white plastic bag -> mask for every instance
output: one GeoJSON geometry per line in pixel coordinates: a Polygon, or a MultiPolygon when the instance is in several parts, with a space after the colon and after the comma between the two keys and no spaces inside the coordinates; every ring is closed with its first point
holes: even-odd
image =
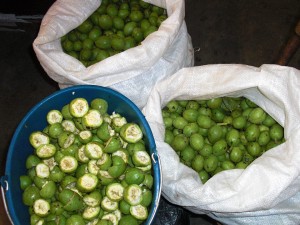
{"type": "Polygon", "coordinates": [[[170,77],[158,83],[153,89],[143,110],[153,132],[161,161],[163,178],[162,193],[172,203],[183,206],[195,213],[208,215],[226,224],[232,225],[237,224],[255,224],[259,225],[266,224],[299,224],[300,220],[300,140],[300,71],[292,68],[273,65],[263,65],[259,68],[243,65],[209,65],[182,69],[170,77]],[[208,99],[222,96],[236,97],[243,96],[248,98],[260,106],[284,127],[286,142],[268,151],[258,158],[244,170],[240,169],[223,171],[212,177],[203,185],[195,171],[180,163],[179,158],[173,149],[164,142],[164,128],[161,110],[171,99],[208,99]]]}
{"type": "Polygon", "coordinates": [[[59,84],[60,88],[64,88],[72,85],[83,84],[97,85],[110,87],[120,92],[129,98],[140,107],[144,106],[151,89],[156,82],[175,73],[175,72],[184,67],[193,66],[194,60],[194,55],[190,37],[188,33],[184,19],[185,13],[185,9],[184,0],[147,0],[145,1],[167,9],[168,18],[162,23],[158,30],[147,37],[139,46],[108,58],[87,68],[78,60],[64,53],[60,44],[60,38],[65,34],[78,26],[94,12],[101,5],[101,0],[57,0],[50,8],[43,19],[41,24],[39,33],[33,44],[33,48],[40,63],[48,75],[59,84]]]}

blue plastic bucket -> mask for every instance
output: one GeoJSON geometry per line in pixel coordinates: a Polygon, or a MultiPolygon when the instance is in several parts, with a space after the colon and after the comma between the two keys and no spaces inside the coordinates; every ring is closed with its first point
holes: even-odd
{"type": "Polygon", "coordinates": [[[86,98],[89,102],[93,99],[97,97],[107,100],[109,104],[108,113],[114,112],[119,113],[126,118],[128,122],[134,122],[140,125],[143,131],[147,148],[152,158],[154,182],[153,189],[153,201],[150,209],[148,218],[143,224],[151,224],[157,211],[161,193],[161,172],[159,160],[157,153],[154,139],[150,128],[144,116],[137,106],[133,102],[123,95],[111,89],[103,87],[90,85],[80,85],[60,90],[47,97],[32,108],[19,124],[13,136],[8,152],[5,170],[5,175],[1,179],[2,193],[6,209],[11,222],[15,225],[19,225],[30,224],[30,219],[27,206],[22,203],[22,191],[20,188],[19,177],[26,173],[25,163],[27,156],[34,151],[28,140],[30,134],[34,131],[43,129],[46,125],[46,115],[49,110],[54,109],[60,109],[67,104],[73,99],[77,97],[81,97],[86,98]]]}

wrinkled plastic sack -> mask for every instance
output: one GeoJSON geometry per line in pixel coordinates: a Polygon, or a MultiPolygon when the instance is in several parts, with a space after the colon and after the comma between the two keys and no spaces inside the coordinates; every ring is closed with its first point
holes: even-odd
{"type": "Polygon", "coordinates": [[[64,88],[70,86],[80,84],[89,84],[110,87],[120,92],[129,98],[141,108],[146,102],[149,94],[154,84],[163,78],[170,76],[183,67],[193,66],[194,60],[194,54],[190,36],[189,36],[184,18],[185,14],[185,7],[184,0],[147,0],[145,1],[167,9],[168,18],[162,23],[158,30],[150,35],[138,46],[116,55],[86,68],[80,61],[64,53],[60,43],[60,38],[79,25],[93,13],[101,4],[101,0],[57,0],[49,9],[43,18],[38,35],[33,43],[33,48],[40,63],[50,78],[58,82],[60,88],[64,88]]]}
{"type": "Polygon", "coordinates": [[[258,225],[271,224],[290,225],[299,224],[300,218],[300,175],[300,128],[300,106],[299,102],[300,96],[300,71],[296,69],[274,65],[263,65],[258,68],[245,65],[209,65],[182,69],[172,76],[164,80],[156,85],[150,95],[147,103],[143,110],[153,132],[161,162],[163,178],[162,195],[172,203],[182,206],[197,214],[206,214],[224,224],[234,225],[247,224],[258,225]],[[164,128],[161,110],[171,99],[209,99],[222,96],[236,97],[243,96],[248,98],[261,107],[284,127],[286,142],[268,151],[249,165],[245,170],[237,169],[224,171],[212,177],[203,185],[200,180],[197,173],[180,162],[179,158],[173,149],[164,142],[164,128]]]}

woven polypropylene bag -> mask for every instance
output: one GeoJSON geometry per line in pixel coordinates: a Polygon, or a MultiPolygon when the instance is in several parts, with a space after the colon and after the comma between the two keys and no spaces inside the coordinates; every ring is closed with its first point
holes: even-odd
{"type": "Polygon", "coordinates": [[[263,65],[258,68],[245,65],[209,65],[182,69],[172,76],[158,83],[153,89],[143,110],[153,132],[162,166],[163,181],[162,190],[163,196],[171,202],[185,207],[194,213],[207,214],[226,224],[232,225],[237,224],[288,224],[294,225],[299,224],[300,218],[300,179],[299,175],[300,171],[300,106],[299,102],[300,96],[300,71],[296,69],[274,65],[263,65]],[[178,156],[170,146],[164,142],[164,136],[165,130],[161,110],[171,99],[183,99],[187,100],[196,99],[203,100],[223,96],[236,97],[243,96],[253,101],[262,108],[284,127],[284,133],[286,142],[266,152],[254,161],[245,169],[237,169],[224,171],[215,175],[203,185],[195,171],[181,163],[178,156]]]}
{"type": "Polygon", "coordinates": [[[60,38],[79,25],[93,13],[101,4],[101,0],[57,0],[50,8],[45,15],[42,21],[38,35],[33,43],[33,48],[40,63],[48,75],[59,84],[60,88],[64,88],[72,85],[83,84],[97,85],[110,87],[120,92],[129,98],[140,107],[144,106],[151,90],[155,83],[166,77],[170,76],[183,67],[193,66],[194,60],[194,55],[191,40],[184,20],[185,12],[185,7],[184,0],[147,0],[146,2],[165,8],[167,11],[168,17],[161,25],[157,31],[151,34],[138,46],[108,58],[100,62],[86,68],[80,61],[64,53],[60,43],[60,38]]]}

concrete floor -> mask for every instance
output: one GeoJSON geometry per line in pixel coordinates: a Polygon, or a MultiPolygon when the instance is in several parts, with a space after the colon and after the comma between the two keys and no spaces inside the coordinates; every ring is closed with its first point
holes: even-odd
{"type": "MultiPolygon", "coordinates": [[[[300,16],[300,0],[288,0],[284,1],[276,0],[271,1],[263,0],[250,1],[216,0],[186,0],[186,21],[195,51],[195,66],[210,64],[247,64],[253,66],[259,66],[263,64],[275,63],[284,45],[293,32],[293,28],[300,16]]],[[[10,141],[15,129],[28,110],[45,97],[58,89],[57,83],[50,80],[39,64],[32,49],[32,43],[37,34],[40,21],[35,20],[28,23],[18,23],[14,26],[4,26],[0,24],[0,66],[1,70],[0,93],[0,176],[4,174],[5,160],[10,141]]],[[[205,225],[217,224],[205,216],[194,215],[179,207],[171,205],[163,199],[163,204],[167,207],[158,211],[158,216],[167,214],[172,218],[179,216],[178,220],[158,221],[155,224],[182,225],[192,224],[205,225]]],[[[288,66],[300,69],[300,50],[295,53],[288,66]]],[[[3,208],[2,202],[0,202],[0,225],[9,224],[3,208]]]]}

